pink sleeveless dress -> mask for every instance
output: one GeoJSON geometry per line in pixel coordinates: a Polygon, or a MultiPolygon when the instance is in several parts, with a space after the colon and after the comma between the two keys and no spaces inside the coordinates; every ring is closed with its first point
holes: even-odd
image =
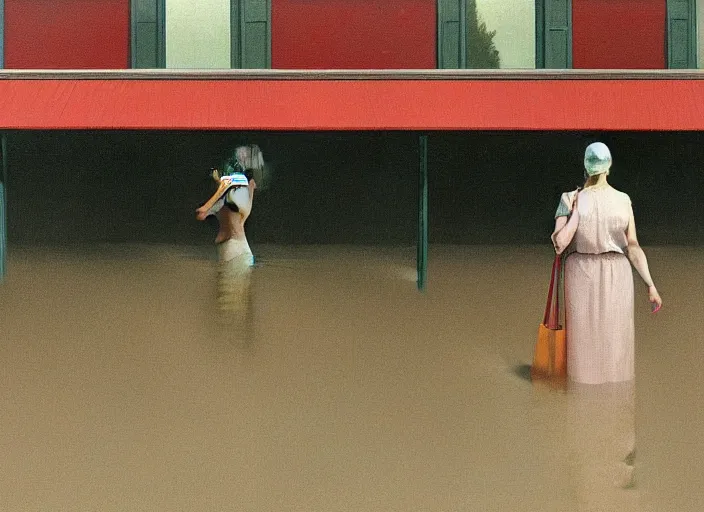
{"type": "MultiPolygon", "coordinates": [[[[568,375],[570,380],[586,384],[599,384],[634,380],[634,284],[632,267],[626,255],[627,245],[626,233],[632,213],[632,206],[629,196],[608,186],[593,189],[587,188],[581,193],[578,204],[579,226],[567,251],[565,266],[565,305],[568,375]]],[[[556,216],[568,215],[571,205],[571,197],[566,193],[562,197],[556,216]]]]}

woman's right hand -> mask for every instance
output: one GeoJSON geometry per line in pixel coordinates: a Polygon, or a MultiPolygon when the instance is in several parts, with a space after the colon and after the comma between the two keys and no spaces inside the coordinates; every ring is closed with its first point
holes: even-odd
{"type": "Polygon", "coordinates": [[[653,285],[648,288],[649,300],[652,306],[652,311],[653,313],[659,310],[662,306],[662,300],[655,286],[653,285]]]}

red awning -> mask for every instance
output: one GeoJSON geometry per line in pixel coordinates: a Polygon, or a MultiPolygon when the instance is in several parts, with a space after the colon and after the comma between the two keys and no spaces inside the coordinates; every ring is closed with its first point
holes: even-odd
{"type": "Polygon", "coordinates": [[[487,77],[433,75],[432,79],[415,77],[412,73],[402,77],[349,79],[344,75],[328,80],[323,73],[288,79],[259,77],[234,79],[203,75],[198,78],[135,77],[128,74],[109,76],[98,73],[87,79],[85,74],[35,76],[27,72],[22,75],[5,72],[0,74],[0,129],[168,129],[193,130],[542,130],[704,130],[704,80],[695,78],[636,79],[628,78],[591,79],[580,76],[574,79],[522,76],[518,79],[487,77]]]}

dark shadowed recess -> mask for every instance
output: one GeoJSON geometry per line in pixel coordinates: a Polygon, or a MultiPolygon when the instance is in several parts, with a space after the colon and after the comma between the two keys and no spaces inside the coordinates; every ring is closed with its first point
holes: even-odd
{"type": "MultiPolygon", "coordinates": [[[[8,133],[9,241],[31,243],[149,242],[191,244],[212,242],[215,222],[198,223],[193,212],[215,189],[209,174],[237,144],[254,142],[261,146],[273,176],[269,189],[258,194],[248,229],[251,243],[413,245],[416,241],[419,158],[417,132],[298,132],[292,133],[141,131],[17,131],[8,133]]],[[[641,243],[653,245],[699,245],[703,244],[704,136],[701,132],[442,132],[429,134],[429,218],[431,243],[468,244],[547,244],[560,193],[580,185],[583,178],[582,155],[587,144],[600,139],[610,146],[615,160],[610,182],[632,197],[641,243]]]]}

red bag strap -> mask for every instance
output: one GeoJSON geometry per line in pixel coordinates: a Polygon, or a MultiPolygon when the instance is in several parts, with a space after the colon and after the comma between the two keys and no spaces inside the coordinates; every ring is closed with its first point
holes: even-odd
{"type": "Polygon", "coordinates": [[[550,329],[559,329],[559,284],[561,268],[561,255],[556,255],[553,265],[549,291],[544,315],[543,324],[547,326],[550,329]]]}

